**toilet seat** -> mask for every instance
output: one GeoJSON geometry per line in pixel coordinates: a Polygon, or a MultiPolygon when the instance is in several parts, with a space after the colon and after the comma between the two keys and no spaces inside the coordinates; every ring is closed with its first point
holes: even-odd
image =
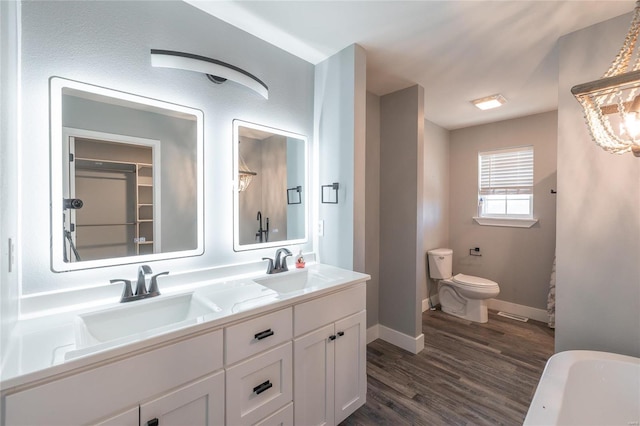
{"type": "Polygon", "coordinates": [[[484,278],[461,274],[461,273],[452,277],[452,281],[457,284],[468,287],[473,288],[483,288],[497,286],[499,285],[495,282],[484,278]]]}
{"type": "Polygon", "coordinates": [[[442,280],[440,285],[448,285],[456,289],[456,291],[462,296],[471,299],[485,299],[492,298],[498,295],[500,291],[499,285],[495,282],[484,278],[466,275],[464,274],[458,274],[446,280],[442,280]]]}

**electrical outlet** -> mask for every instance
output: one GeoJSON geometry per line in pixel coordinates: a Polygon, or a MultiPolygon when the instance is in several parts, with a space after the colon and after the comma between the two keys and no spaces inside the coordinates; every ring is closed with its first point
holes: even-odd
{"type": "Polygon", "coordinates": [[[324,220],[319,220],[318,225],[318,235],[320,236],[324,236],[324,220]]]}

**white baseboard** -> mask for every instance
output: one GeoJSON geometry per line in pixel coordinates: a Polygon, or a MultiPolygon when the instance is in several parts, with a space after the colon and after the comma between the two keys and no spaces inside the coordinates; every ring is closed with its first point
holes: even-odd
{"type": "Polygon", "coordinates": [[[420,352],[424,349],[424,335],[422,334],[415,338],[382,325],[378,324],[378,330],[379,338],[412,353],[416,354],[420,352]]]}
{"type": "Polygon", "coordinates": [[[489,309],[507,312],[532,319],[538,321],[547,323],[549,318],[547,311],[542,309],[517,304],[496,299],[490,299],[487,304],[489,309]]]}
{"type": "Polygon", "coordinates": [[[375,324],[367,329],[367,334],[366,336],[367,340],[367,344],[371,343],[379,338],[379,324],[375,324]]]}
{"type": "Polygon", "coordinates": [[[424,312],[430,308],[429,305],[429,299],[431,299],[431,303],[433,307],[439,304],[439,298],[437,294],[429,298],[423,299],[422,304],[422,312],[424,312]]]}

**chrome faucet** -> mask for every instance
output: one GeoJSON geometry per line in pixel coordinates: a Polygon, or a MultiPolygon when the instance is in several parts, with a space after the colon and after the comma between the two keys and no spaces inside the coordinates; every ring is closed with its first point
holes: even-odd
{"type": "Polygon", "coordinates": [[[151,268],[147,265],[140,265],[138,269],[137,283],[135,295],[145,296],[149,294],[147,290],[147,283],[149,276],[151,276],[152,272],[151,268]]]}
{"type": "Polygon", "coordinates": [[[164,272],[153,275],[151,268],[147,265],[141,265],[138,269],[138,275],[135,294],[133,293],[131,280],[123,279],[114,279],[110,280],[110,283],[124,282],[123,292],[121,298],[120,303],[128,302],[161,295],[157,283],[157,277],[169,274],[169,272],[164,272]]]}
{"type": "Polygon", "coordinates": [[[293,255],[287,248],[281,248],[276,251],[275,260],[265,257],[261,259],[268,260],[267,274],[271,274],[283,272],[288,271],[288,269],[286,261],[286,257],[293,255]],[[284,256],[281,255],[284,253],[284,256]]]}

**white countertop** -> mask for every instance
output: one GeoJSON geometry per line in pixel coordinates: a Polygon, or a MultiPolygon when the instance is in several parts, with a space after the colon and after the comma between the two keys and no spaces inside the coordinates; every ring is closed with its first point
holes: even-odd
{"type": "Polygon", "coordinates": [[[102,305],[82,308],[23,320],[17,323],[11,335],[6,358],[3,363],[0,389],[4,390],[43,380],[110,359],[211,329],[219,328],[228,323],[276,309],[339,290],[350,285],[370,279],[368,275],[326,265],[308,263],[306,268],[270,275],[252,273],[208,280],[201,270],[195,276],[192,282],[188,274],[180,275],[185,284],[164,289],[159,279],[160,290],[163,294],[157,297],[123,304],[110,302],[102,305]],[[78,315],[142,306],[191,292],[212,302],[216,309],[197,318],[170,326],[135,333],[120,339],[83,348],[76,344],[76,324],[78,315]],[[253,280],[295,278],[295,274],[303,273],[314,278],[310,285],[286,293],[273,291],[253,280]]]}

